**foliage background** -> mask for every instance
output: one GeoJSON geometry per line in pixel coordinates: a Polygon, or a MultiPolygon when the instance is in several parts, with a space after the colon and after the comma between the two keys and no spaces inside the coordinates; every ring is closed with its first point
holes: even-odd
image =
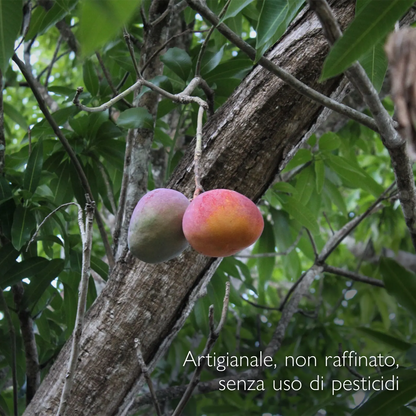
{"type": "MultiPolygon", "coordinates": [[[[207,308],[213,303],[218,320],[227,279],[232,281],[231,310],[214,352],[219,355],[227,353],[245,356],[257,355],[270,340],[281,314],[278,308],[291,285],[314,263],[315,255],[305,227],[312,233],[318,253],[333,233],[362,212],[394,181],[390,158],[378,134],[350,120],[339,130],[309,137],[259,203],[265,220],[265,231],[253,248],[222,261],[210,283],[207,296],[198,301],[191,316],[152,375],[158,388],[187,384],[193,368],[182,364],[188,352],[201,353],[208,330],[207,308]],[[273,256],[259,256],[263,253],[277,253],[273,256]]],[[[48,2],[33,2],[31,21],[17,54],[23,60],[24,50],[30,51],[29,65],[33,75],[49,94],[54,117],[83,166],[109,238],[114,230],[124,165],[125,140],[128,129],[150,127],[154,135],[148,169],[148,190],[164,186],[196,131],[196,105],[179,106],[162,97],[155,120],[143,107],[129,108],[121,101],[108,111],[86,114],[72,104],[76,88],[83,85],[82,104],[96,107],[114,96],[94,51],[98,49],[114,86],[123,91],[135,82],[135,70],[120,29],[124,23],[134,39],[136,58],[139,62],[144,35],[143,18],[137,1],[106,2],[56,0],[48,10],[48,2]],[[79,43],[71,46],[57,26],[64,21],[79,43]]],[[[72,163],[40,110],[29,87],[5,47],[0,53],[0,62],[3,73],[3,105],[6,148],[4,169],[0,176],[0,284],[15,328],[20,415],[25,410],[26,364],[18,311],[30,311],[43,379],[74,327],[81,262],[81,241],[77,225],[77,212],[73,207],[60,211],[44,224],[36,240],[27,251],[28,241],[46,215],[63,203],[76,200],[83,206],[86,198],[72,163]],[[25,292],[18,304],[10,287],[21,282],[25,292]]],[[[384,289],[326,273],[318,276],[289,326],[282,346],[275,359],[279,367],[265,373],[265,386],[271,386],[272,380],[300,379],[305,385],[321,374],[326,382],[355,378],[346,368],[324,367],[324,356],[338,354],[340,344],[345,351],[356,351],[361,355],[392,355],[410,378],[406,385],[415,385],[416,352],[413,325],[416,309],[414,273],[402,267],[399,254],[407,253],[411,261],[406,268],[416,270],[416,262],[397,196],[394,192],[379,209],[356,228],[352,235],[331,254],[329,264],[385,281],[384,289]],[[298,368],[284,367],[284,356],[317,356],[319,367],[298,368]]],[[[369,414],[382,401],[384,415],[411,415],[416,409],[415,398],[398,392],[392,401],[383,403],[383,394],[345,392],[335,398],[327,388],[323,391],[276,392],[269,388],[264,392],[225,391],[193,396],[184,414],[201,415],[235,414],[330,415],[369,414]],[[366,410],[351,410],[368,399],[366,410]]],[[[304,1],[232,1],[223,21],[257,50],[258,58],[283,35],[285,28],[304,6],[304,1]]],[[[201,75],[215,91],[215,109],[222,105],[253,66],[249,59],[215,30],[202,60],[201,75]]],[[[150,81],[170,92],[179,94],[194,75],[198,54],[206,33],[189,33],[187,50],[169,46],[162,52],[163,74],[150,81]]],[[[11,384],[12,352],[4,306],[0,306],[0,407],[5,415],[14,412],[11,384]]],[[[388,64],[382,48],[387,31],[375,45],[363,42],[360,58],[378,91],[381,87],[388,64]]],[[[95,301],[100,279],[108,279],[108,264],[102,239],[95,226],[88,307],[95,301]]],[[[22,8],[19,2],[0,0],[0,10],[12,20],[1,28],[0,35],[9,45],[21,39],[22,8]]],[[[181,13],[183,24],[200,31],[210,27],[187,6],[181,13]]],[[[211,368],[203,371],[202,381],[234,374],[232,369],[223,374],[211,368]]],[[[218,15],[226,2],[211,0],[207,4],[218,15]]],[[[374,375],[374,368],[356,368],[364,376],[374,375]]],[[[392,115],[395,109],[389,97],[382,102],[392,115]]],[[[377,1],[362,1],[356,7],[372,7],[377,1]]],[[[396,2],[404,13],[411,4],[396,2]]],[[[175,401],[164,402],[166,410],[175,406],[175,401]]],[[[151,406],[136,414],[152,414],[151,406]]],[[[131,94],[125,98],[130,103],[139,98],[131,94]]],[[[150,1],[142,1],[146,15],[150,1]]]]}

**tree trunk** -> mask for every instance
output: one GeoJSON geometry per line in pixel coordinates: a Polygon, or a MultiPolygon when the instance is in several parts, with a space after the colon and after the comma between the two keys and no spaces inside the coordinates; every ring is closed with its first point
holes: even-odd
{"type": "MultiPolygon", "coordinates": [[[[146,264],[135,259],[129,253],[118,261],[106,286],[87,314],[81,345],[81,351],[73,388],[68,405],[72,415],[112,415],[121,413],[137,393],[141,382],[140,371],[134,348],[134,338],[140,338],[144,358],[151,370],[166,351],[183,324],[220,261],[198,254],[189,248],[177,259],[158,265],[146,264]]],[[[322,107],[298,94],[275,76],[257,65],[245,79],[230,98],[205,125],[203,137],[203,153],[201,163],[201,176],[203,189],[226,188],[233,189],[257,201],[293,154],[295,149],[321,113],[322,107]]],[[[319,23],[311,12],[305,11],[293,24],[277,45],[273,48],[268,57],[310,86],[327,95],[335,93],[341,78],[332,79],[324,83],[318,83],[323,61],[329,49],[319,23]]],[[[66,371],[70,344],[68,341],[26,411],[25,415],[55,415],[66,371]]],[[[194,190],[193,149],[189,149],[171,178],[170,185],[190,198],[194,190]]],[[[333,8],[343,28],[352,19],[354,11],[353,1],[338,0],[333,8]]]]}

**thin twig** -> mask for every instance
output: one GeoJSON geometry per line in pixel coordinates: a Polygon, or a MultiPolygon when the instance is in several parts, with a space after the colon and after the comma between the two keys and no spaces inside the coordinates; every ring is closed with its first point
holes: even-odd
{"type": "Polygon", "coordinates": [[[130,54],[133,64],[136,74],[137,78],[141,78],[141,73],[134,53],[134,49],[132,44],[130,35],[125,27],[123,30],[124,38],[130,54]]]}
{"type": "Polygon", "coordinates": [[[79,211],[78,221],[83,243],[82,260],[82,266],[81,279],[79,289],[79,296],[75,326],[72,339],[71,354],[68,365],[68,369],[63,388],[59,407],[57,412],[57,416],[64,416],[67,406],[67,401],[70,394],[74,380],[75,371],[77,366],[80,346],[80,342],[83,329],[84,318],[86,307],[88,288],[88,282],[90,274],[90,268],[92,241],[92,229],[95,206],[95,202],[90,199],[86,194],[85,223],[82,217],[82,210],[79,211]]]}
{"type": "MultiPolygon", "coordinates": [[[[266,69],[277,76],[301,94],[322,105],[329,108],[334,111],[346,116],[360,123],[377,132],[379,131],[378,127],[374,120],[364,114],[338,102],[318,92],[300,81],[289,73],[272,62],[265,57],[261,57],[258,63],[266,69]]],[[[190,7],[196,11],[206,20],[216,27],[219,32],[240,49],[252,60],[255,61],[256,55],[256,50],[245,42],[223,23],[221,23],[216,15],[205,5],[194,0],[187,0],[190,7]]]]}
{"type": "Polygon", "coordinates": [[[376,206],[384,199],[385,195],[389,193],[397,183],[393,182],[370,206],[364,213],[356,217],[345,225],[332,236],[328,240],[318,257],[318,263],[323,264],[329,256],[347,235],[353,231],[365,218],[371,214],[376,206]]]}
{"type": "Polygon", "coordinates": [[[4,297],[3,291],[0,287],[0,300],[3,305],[3,309],[8,325],[10,334],[10,338],[12,358],[12,372],[13,394],[14,416],[18,416],[18,396],[17,373],[17,364],[16,351],[17,353],[16,344],[16,336],[15,329],[13,324],[8,306],[4,297]]]}
{"type": "Polygon", "coordinates": [[[153,21],[151,22],[147,22],[148,26],[155,26],[164,20],[165,18],[172,10],[174,4],[174,0],[170,0],[168,5],[164,12],[157,18],[153,21]]]}
{"type": "MultiPolygon", "coordinates": [[[[208,44],[210,38],[212,34],[216,27],[216,26],[213,25],[209,30],[207,35],[200,49],[197,60],[195,72],[196,76],[200,76],[201,65],[202,61],[203,55],[208,44]]],[[[231,1],[232,0],[227,0],[227,1],[220,13],[219,12],[218,19],[221,21],[222,18],[225,14],[228,8],[231,1]]]]}
{"type": "Polygon", "coordinates": [[[226,284],[225,294],[223,302],[223,307],[220,321],[216,329],[214,326],[214,309],[213,305],[210,306],[209,311],[210,333],[201,357],[198,358],[198,365],[188,386],[178,405],[172,415],[173,416],[180,416],[200,380],[200,375],[207,360],[207,356],[212,349],[225,323],[228,309],[230,290],[230,284],[228,281],[226,284]]]}
{"type": "Polygon", "coordinates": [[[147,367],[144,360],[141,350],[141,345],[140,341],[137,337],[134,341],[135,343],[135,347],[140,368],[143,375],[148,385],[149,389],[157,415],[160,416],[162,415],[158,401],[156,397],[156,396],[153,384],[147,367]]]}
{"type": "Polygon", "coordinates": [[[176,94],[172,94],[142,78],[135,83],[124,91],[100,106],[96,107],[88,107],[81,104],[79,100],[79,96],[83,91],[83,87],[78,87],[74,98],[73,103],[82,110],[88,112],[101,112],[106,110],[111,107],[116,103],[126,96],[143,86],[145,86],[171,100],[180,104],[187,104],[193,102],[207,109],[209,108],[208,104],[205,101],[198,97],[185,94],[186,88],[183,93],[176,94]]]}
{"type": "Polygon", "coordinates": [[[353,272],[336,267],[331,266],[324,264],[324,271],[330,273],[340,276],[344,277],[351,280],[368,284],[375,286],[381,287],[385,287],[383,281],[353,272]]]}
{"type": "Polygon", "coordinates": [[[193,198],[196,198],[200,193],[204,191],[201,185],[200,170],[200,161],[202,154],[202,135],[203,119],[204,109],[201,105],[199,108],[197,122],[196,143],[195,147],[194,160],[195,187],[193,198]]]}
{"type": "Polygon", "coordinates": [[[247,299],[241,295],[240,296],[241,300],[242,299],[249,304],[255,307],[260,309],[271,310],[281,311],[280,307],[272,307],[264,305],[258,304],[247,299]]]}
{"type": "Polygon", "coordinates": [[[318,253],[316,245],[313,237],[310,231],[306,227],[306,231],[311,243],[313,250],[315,258],[315,261],[318,257],[318,253]]]}
{"type": "Polygon", "coordinates": [[[38,227],[30,240],[27,245],[26,252],[28,252],[30,246],[35,240],[41,228],[46,221],[54,214],[61,209],[66,207],[72,205],[76,206],[78,209],[78,213],[83,211],[82,210],[79,204],[74,202],[70,202],[61,205],[48,214],[42,221],[38,227]]]}
{"type": "MultiPolygon", "coordinates": [[[[44,74],[48,71],[52,63],[52,62],[48,65],[40,72],[39,73],[36,78],[39,81],[43,75],[44,74]]],[[[55,60],[53,64],[54,64],[60,60],[63,57],[71,52],[71,50],[69,49],[59,55],[55,60]]]]}
{"type": "Polygon", "coordinates": [[[49,80],[55,61],[56,63],[58,53],[62,42],[62,36],[59,36],[55,50],[51,61],[48,67],[44,85],[46,89],[48,86],[49,80]]]}
{"type": "Polygon", "coordinates": [[[304,272],[299,278],[290,288],[288,292],[283,300],[280,305],[278,309],[278,310],[283,311],[284,308],[290,297],[295,290],[301,282],[304,277],[306,274],[306,272],[304,272]]]}
{"type": "MultiPolygon", "coordinates": [[[[97,50],[96,52],[96,56],[105,77],[113,93],[113,97],[117,96],[118,95],[118,91],[114,85],[112,81],[111,77],[107,69],[99,52],[97,50]]],[[[132,109],[133,105],[123,98],[121,101],[127,106],[132,109]]]]}
{"type": "Polygon", "coordinates": [[[325,211],[323,211],[323,215],[331,231],[331,232],[333,236],[335,232],[334,231],[332,227],[328,217],[325,211]]]}
{"type": "MultiPolygon", "coordinates": [[[[32,74],[28,70],[23,62],[15,54],[12,59],[18,66],[29,85],[39,105],[39,107],[69,156],[74,166],[84,190],[89,194],[91,201],[93,198],[92,191],[84,171],[75,153],[50,112],[49,111],[43,98],[37,87],[32,74]]],[[[97,209],[96,214],[96,220],[105,249],[106,254],[110,269],[114,268],[115,262],[101,216],[97,209]]]]}

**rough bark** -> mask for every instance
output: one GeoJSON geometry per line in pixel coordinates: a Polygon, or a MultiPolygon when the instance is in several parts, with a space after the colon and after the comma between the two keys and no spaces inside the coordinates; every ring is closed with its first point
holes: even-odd
{"type": "MultiPolygon", "coordinates": [[[[165,352],[181,327],[200,293],[208,282],[218,262],[188,249],[179,258],[160,265],[149,265],[134,259],[129,253],[120,258],[104,290],[89,311],[81,344],[81,353],[73,390],[68,404],[72,415],[109,415],[118,414],[127,407],[140,384],[140,371],[134,348],[134,338],[140,338],[144,358],[150,370],[165,352]]],[[[296,93],[279,79],[260,67],[255,67],[225,104],[210,119],[204,129],[204,143],[201,164],[201,178],[204,189],[223,188],[233,189],[256,201],[260,198],[307,131],[311,128],[322,110],[320,106],[296,93]]],[[[324,83],[317,82],[328,47],[321,33],[319,22],[311,12],[302,15],[269,54],[269,58],[322,93],[329,95],[336,92],[340,77],[324,83]]],[[[24,415],[55,415],[62,387],[69,351],[67,343],[24,415]]],[[[190,197],[194,189],[193,165],[193,152],[191,148],[174,173],[169,185],[190,197]]],[[[353,17],[353,1],[341,0],[336,3],[335,12],[343,27],[353,17]]]]}

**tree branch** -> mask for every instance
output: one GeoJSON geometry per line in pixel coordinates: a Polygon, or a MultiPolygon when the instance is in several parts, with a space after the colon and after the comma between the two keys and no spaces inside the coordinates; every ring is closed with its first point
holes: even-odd
{"type": "MultiPolygon", "coordinates": [[[[416,251],[416,192],[413,173],[406,146],[405,140],[399,136],[398,132],[394,129],[394,122],[382,104],[377,93],[362,67],[359,63],[354,63],[345,73],[348,78],[362,95],[365,102],[371,112],[378,127],[379,132],[384,145],[387,149],[392,161],[392,165],[395,175],[402,209],[406,224],[409,230],[413,245],[416,251]]],[[[330,8],[325,0],[308,0],[311,7],[316,13],[321,22],[322,26],[330,44],[332,44],[343,35],[330,8]]]]}
{"type": "Polygon", "coordinates": [[[81,336],[82,335],[88,290],[88,282],[90,274],[91,249],[92,245],[92,231],[93,219],[95,208],[95,203],[86,195],[87,202],[85,209],[85,222],[83,219],[83,214],[80,207],[78,213],[78,220],[83,246],[81,279],[79,287],[79,295],[76,319],[74,331],[72,339],[71,356],[69,361],[67,374],[61,396],[60,403],[56,416],[64,416],[67,408],[67,400],[71,392],[78,360],[81,336]]]}
{"type": "MultiPolygon", "coordinates": [[[[269,71],[277,76],[301,94],[322,105],[348,117],[360,123],[377,132],[379,131],[377,125],[373,119],[320,93],[309,87],[281,68],[263,56],[257,63],[269,71]]],[[[190,7],[199,13],[205,19],[215,26],[219,32],[235,45],[248,55],[251,60],[255,61],[256,53],[255,49],[245,42],[239,37],[223,23],[219,23],[220,21],[216,15],[207,7],[200,2],[193,0],[187,0],[190,7]]]]}
{"type": "Polygon", "coordinates": [[[324,267],[324,271],[330,273],[340,276],[344,277],[351,280],[360,282],[380,287],[385,287],[384,283],[381,280],[369,277],[353,272],[336,267],[330,266],[325,264],[324,267]]]}
{"type": "MultiPolygon", "coordinates": [[[[12,59],[18,66],[29,85],[39,105],[40,109],[64,148],[68,154],[74,166],[83,187],[90,197],[91,200],[93,200],[92,192],[88,180],[78,159],[72,148],[49,111],[37,87],[34,79],[32,75],[28,70],[23,62],[15,54],[12,59]]],[[[96,220],[105,249],[108,262],[111,269],[114,267],[115,262],[104,226],[104,224],[98,210],[96,210],[96,220]]]]}

